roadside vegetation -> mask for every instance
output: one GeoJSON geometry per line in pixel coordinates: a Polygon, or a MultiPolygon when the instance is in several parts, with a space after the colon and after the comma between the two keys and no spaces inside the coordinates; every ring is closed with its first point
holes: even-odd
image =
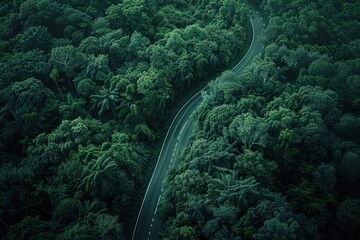
{"type": "Polygon", "coordinates": [[[157,158],[156,146],[160,142],[164,124],[178,99],[193,86],[232,63],[246,46],[248,22],[247,15],[249,11],[244,3],[233,0],[220,1],[110,0],[95,1],[69,0],[3,0],[0,7],[0,176],[0,239],[129,239],[133,229],[133,220],[137,214],[144,187],[148,184],[147,173],[157,158]]]}
{"type": "Polygon", "coordinates": [[[164,184],[166,192],[160,204],[164,228],[163,239],[256,239],[260,240],[301,239],[359,239],[360,231],[360,66],[360,28],[359,21],[360,1],[323,1],[295,0],[289,1],[271,0],[255,1],[249,1],[267,18],[264,56],[258,57],[238,76],[229,71],[210,83],[210,90],[203,94],[204,100],[197,112],[197,124],[189,145],[177,159],[177,167],[170,171],[164,184]]]}

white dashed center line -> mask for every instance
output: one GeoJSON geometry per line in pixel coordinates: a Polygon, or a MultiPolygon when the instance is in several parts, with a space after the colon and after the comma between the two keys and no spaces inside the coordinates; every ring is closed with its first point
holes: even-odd
{"type": "MultiPolygon", "coordinates": [[[[154,215],[156,215],[158,207],[161,197],[161,195],[159,195],[158,201],[156,207],[155,212],[154,210],[154,215]]],[[[154,219],[154,218],[153,217],[153,219],[154,219]]]]}

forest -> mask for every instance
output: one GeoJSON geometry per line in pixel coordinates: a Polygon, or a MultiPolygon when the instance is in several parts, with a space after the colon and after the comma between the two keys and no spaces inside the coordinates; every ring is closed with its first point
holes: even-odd
{"type": "Polygon", "coordinates": [[[197,112],[197,122],[189,145],[177,159],[177,167],[170,170],[164,183],[166,194],[160,203],[162,220],[165,225],[162,239],[225,239],[248,240],[332,239],[359,239],[360,233],[360,43],[360,2],[348,0],[290,0],[254,0],[249,2],[266,17],[265,54],[257,58],[238,76],[228,70],[210,83],[210,90],[203,93],[203,101],[197,112]]]}
{"type": "Polygon", "coordinates": [[[130,239],[135,219],[156,160],[169,120],[178,107],[179,99],[185,99],[190,89],[202,85],[212,76],[229,67],[245,49],[251,32],[247,15],[249,7],[245,3],[233,0],[220,1],[216,0],[197,1],[165,0],[2,0],[0,7],[0,230],[0,239],[130,239]]]}
{"type": "Polygon", "coordinates": [[[360,70],[360,2],[352,0],[120,0],[2,0],[0,10],[0,239],[130,239],[138,211],[171,118],[191,91],[233,65],[246,50],[251,36],[248,15],[254,7],[264,18],[266,24],[265,53],[256,59],[238,76],[228,70],[211,82],[209,91],[203,93],[203,101],[197,112],[197,122],[189,145],[176,160],[177,166],[170,170],[164,182],[165,193],[160,203],[160,213],[164,228],[162,239],[259,239],[320,239],[358,239],[360,232],[360,70]]]}

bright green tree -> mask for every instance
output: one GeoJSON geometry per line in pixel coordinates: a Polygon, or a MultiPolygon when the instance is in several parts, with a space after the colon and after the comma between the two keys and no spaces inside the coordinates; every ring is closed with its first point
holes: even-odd
{"type": "Polygon", "coordinates": [[[267,124],[263,119],[259,117],[255,117],[249,113],[244,113],[234,118],[228,129],[224,130],[224,135],[230,140],[231,144],[235,144],[239,142],[243,145],[244,149],[250,149],[253,147],[257,146],[261,147],[265,145],[267,137],[266,135],[267,131],[267,124]]]}
{"type": "Polygon", "coordinates": [[[116,112],[116,108],[117,104],[119,101],[119,95],[117,91],[115,90],[111,90],[104,87],[102,89],[101,87],[99,94],[93,95],[91,95],[91,99],[93,100],[93,104],[94,104],[92,108],[97,110],[99,116],[107,112],[111,112],[113,114],[117,113],[116,112]]]}
{"type": "Polygon", "coordinates": [[[122,174],[118,168],[117,164],[110,157],[102,156],[97,159],[94,159],[88,162],[84,169],[83,178],[79,186],[79,189],[83,189],[87,192],[92,196],[98,196],[102,197],[111,196],[119,189],[120,179],[122,174]]]}

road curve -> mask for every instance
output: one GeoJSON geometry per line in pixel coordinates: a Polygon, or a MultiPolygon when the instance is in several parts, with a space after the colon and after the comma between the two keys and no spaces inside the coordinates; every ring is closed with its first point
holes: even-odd
{"type": "MultiPolygon", "coordinates": [[[[178,153],[186,147],[190,138],[196,119],[194,116],[196,110],[202,101],[202,97],[201,92],[206,90],[209,87],[205,87],[191,98],[179,111],[171,124],[167,133],[156,165],[154,171],[147,188],[136,222],[133,233],[132,240],[155,240],[159,239],[160,225],[158,214],[158,206],[164,190],[162,187],[162,182],[167,172],[172,166],[178,153]]],[[[239,75],[246,65],[250,64],[253,58],[263,53],[263,45],[262,40],[264,32],[263,23],[261,17],[254,12],[250,17],[252,27],[253,35],[251,44],[246,54],[236,66],[231,70],[239,75]]]]}

